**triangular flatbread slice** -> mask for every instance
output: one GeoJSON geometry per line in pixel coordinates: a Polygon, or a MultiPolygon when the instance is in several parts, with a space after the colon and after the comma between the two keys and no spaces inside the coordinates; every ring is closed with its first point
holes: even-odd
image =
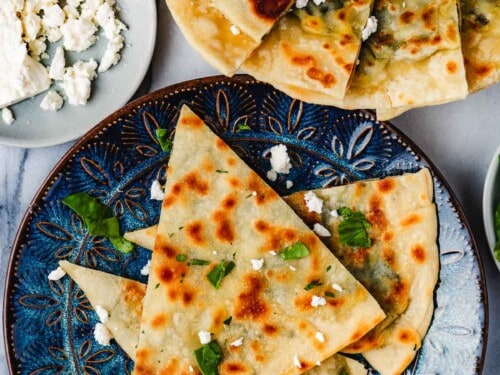
{"type": "Polygon", "coordinates": [[[199,366],[193,351],[206,347],[207,335],[223,353],[218,369],[221,374],[233,373],[236,368],[241,374],[260,373],[292,374],[304,372],[362,336],[386,316],[373,298],[347,271],[284,201],[187,107],[183,106],[180,114],[167,173],[167,181],[144,306],[139,344],[136,356],[135,374],[167,373],[180,374],[199,366]],[[333,282],[343,286],[343,292],[333,294],[333,282]],[[230,345],[241,338],[242,345],[230,345]],[[231,316],[231,325],[223,324],[231,316]],[[198,265],[205,260],[209,265],[198,265]]]}
{"type": "Polygon", "coordinates": [[[131,358],[135,359],[135,354],[140,326],[140,321],[142,314],[142,303],[146,288],[145,285],[136,281],[76,265],[67,261],[59,261],[61,267],[75,282],[86,295],[89,301],[93,307],[100,306],[104,308],[109,314],[108,320],[103,323],[109,330],[116,341],[131,358]]]}
{"type": "MultiPolygon", "coordinates": [[[[65,261],[61,261],[60,265],[86,295],[94,309],[98,306],[109,308],[114,302],[119,301],[110,311],[110,318],[104,324],[113,333],[116,343],[135,361],[135,349],[139,340],[140,318],[138,311],[142,310],[142,303],[145,293],[146,285],[135,281],[96,270],[84,267],[65,261]]],[[[308,372],[307,375],[367,375],[367,370],[360,363],[347,357],[338,354],[329,358],[308,372]]]]}
{"type": "MultiPolygon", "coordinates": [[[[362,352],[369,361],[383,374],[401,373],[413,359],[429,326],[433,310],[433,291],[437,276],[437,252],[436,245],[437,227],[435,207],[432,203],[433,191],[432,180],[428,170],[424,169],[418,172],[381,180],[361,181],[352,185],[316,190],[317,196],[325,199],[327,209],[332,210],[343,205],[365,211],[375,224],[370,232],[374,243],[370,249],[362,250],[346,249],[335,237],[323,238],[325,242],[354,275],[376,298],[388,317],[366,336],[345,350],[351,352],[362,352]],[[414,256],[425,257],[422,264],[414,256]],[[379,227],[383,225],[385,228],[382,232],[379,227]]],[[[311,212],[304,205],[303,193],[297,193],[285,199],[311,227],[318,222],[322,222],[333,233],[337,232],[336,228],[341,219],[331,218],[327,210],[322,216],[311,212]]],[[[125,238],[152,251],[157,225],[125,234],[125,238]]]]}
{"type": "Polygon", "coordinates": [[[346,352],[362,353],[373,366],[384,375],[397,374],[404,370],[413,359],[429,326],[433,309],[433,292],[438,278],[439,262],[437,247],[437,218],[435,206],[432,202],[432,186],[429,172],[425,169],[417,173],[371,181],[361,181],[350,185],[314,190],[315,194],[323,201],[323,214],[308,212],[304,199],[304,192],[298,193],[285,199],[310,226],[319,223],[328,229],[332,235],[323,239],[338,258],[355,277],[368,289],[381,305],[387,316],[386,320],[357,342],[342,350],[346,352]],[[363,213],[371,224],[368,233],[373,243],[369,248],[353,248],[340,242],[337,231],[342,219],[330,214],[342,207],[347,207],[355,211],[363,213]]]}
{"type": "Polygon", "coordinates": [[[355,67],[361,45],[361,38],[362,30],[369,16],[373,0],[349,0],[341,2],[328,0],[316,6],[311,0],[305,8],[296,8],[282,18],[260,46],[252,54],[242,67],[244,71],[260,80],[282,88],[286,92],[287,84],[319,92],[336,99],[343,99],[348,87],[350,79],[355,67]]]}

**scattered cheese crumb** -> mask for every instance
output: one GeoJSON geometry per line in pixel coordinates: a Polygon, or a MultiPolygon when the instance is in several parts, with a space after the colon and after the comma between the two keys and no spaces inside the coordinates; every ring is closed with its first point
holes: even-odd
{"type": "Polygon", "coordinates": [[[252,266],[254,270],[258,271],[259,270],[263,267],[264,261],[264,259],[262,258],[260,259],[251,259],[252,266]]]}
{"type": "Polygon", "coordinates": [[[316,332],[315,336],[317,340],[323,343],[324,341],[325,343],[325,339],[323,334],[321,333],[323,332],[318,332],[320,331],[316,332]]]}
{"type": "Polygon", "coordinates": [[[268,180],[272,181],[276,181],[277,179],[277,175],[276,171],[275,171],[271,169],[271,170],[267,172],[266,177],[267,175],[268,180]]]}
{"type": "Polygon", "coordinates": [[[322,237],[329,237],[331,236],[331,232],[329,230],[319,223],[315,223],[313,227],[313,231],[319,236],[322,237]]]}
{"type": "Polygon", "coordinates": [[[188,369],[189,367],[189,372],[192,373],[194,372],[194,368],[190,365],[189,365],[188,369]]]}
{"type": "Polygon", "coordinates": [[[277,252],[273,250],[271,250],[270,249],[269,254],[273,256],[277,255],[277,252]]]}
{"type": "Polygon", "coordinates": [[[58,268],[50,272],[48,276],[48,280],[56,281],[59,280],[66,275],[66,272],[60,267],[58,267],[58,268]]]}
{"type": "Polygon", "coordinates": [[[15,120],[14,116],[12,112],[9,108],[6,107],[2,109],[2,119],[7,125],[11,125],[15,120]]]}
{"type": "Polygon", "coordinates": [[[235,25],[231,25],[230,29],[233,35],[239,35],[240,33],[240,32],[239,28],[235,25]]]}
{"type": "Polygon", "coordinates": [[[300,360],[299,360],[297,355],[294,355],[293,360],[294,366],[298,368],[302,368],[302,364],[300,362],[300,360]]]}
{"type": "Polygon", "coordinates": [[[367,23],[365,27],[362,31],[362,40],[365,41],[369,38],[371,34],[375,33],[377,31],[378,21],[376,17],[374,16],[370,16],[367,21],[367,23]]]}
{"type": "Polygon", "coordinates": [[[165,194],[165,193],[159,181],[158,180],[154,180],[151,186],[150,191],[150,199],[155,200],[163,201],[165,194]]]}
{"type": "Polygon", "coordinates": [[[316,361],[316,366],[320,366],[321,364],[321,362],[320,361],[316,361]]]}
{"type": "Polygon", "coordinates": [[[322,212],[323,205],[323,201],[319,198],[317,196],[313,191],[309,191],[304,195],[304,199],[309,212],[315,212],[321,214],[322,212]]]}
{"type": "Polygon", "coordinates": [[[325,298],[314,295],[313,296],[311,302],[311,306],[314,307],[322,306],[326,305],[326,300],[325,298]]]}
{"type": "Polygon", "coordinates": [[[213,250],[212,253],[213,255],[217,255],[217,251],[213,250]]]}
{"type": "Polygon", "coordinates": [[[140,273],[145,276],[149,275],[150,271],[151,264],[151,260],[148,260],[147,264],[141,269],[140,273]]]}
{"type": "Polygon", "coordinates": [[[279,144],[270,148],[271,156],[270,160],[272,169],[277,173],[288,174],[292,166],[290,162],[290,159],[287,152],[287,148],[284,144],[279,144]]]}
{"type": "Polygon", "coordinates": [[[70,104],[73,105],[85,105],[90,96],[91,90],[91,81],[95,78],[96,74],[95,71],[97,67],[97,63],[92,58],[89,62],[77,61],[73,66],[66,69],[61,86],[64,90],[70,104]]]}
{"type": "Polygon", "coordinates": [[[241,346],[243,343],[243,337],[240,337],[240,338],[230,343],[230,346],[237,347],[241,346]]]}
{"type": "Polygon", "coordinates": [[[110,345],[110,341],[112,338],[112,336],[110,332],[105,325],[101,323],[97,323],[95,326],[94,331],[94,337],[97,342],[102,345],[106,346],[110,345]]]}
{"type": "Polygon", "coordinates": [[[333,283],[332,286],[332,288],[338,291],[342,292],[343,290],[343,289],[339,284],[335,283],[333,283]]]}
{"type": "Polygon", "coordinates": [[[60,46],[58,46],[55,53],[51,64],[49,70],[49,76],[51,79],[58,80],[62,80],[64,76],[65,68],[65,62],[64,49],[60,46]]]}
{"type": "Polygon", "coordinates": [[[255,191],[253,191],[252,194],[252,196],[256,197],[257,196],[257,192],[255,191]]]}
{"type": "Polygon", "coordinates": [[[206,344],[210,343],[211,339],[211,333],[206,331],[201,330],[201,331],[198,332],[198,336],[201,344],[206,344]]]}
{"type": "Polygon", "coordinates": [[[293,181],[289,180],[287,180],[286,183],[286,188],[288,189],[292,188],[294,184],[293,185],[293,181]]]}
{"type": "Polygon", "coordinates": [[[108,321],[109,315],[108,311],[101,306],[100,305],[96,305],[95,307],[95,311],[98,316],[101,323],[105,323],[108,321]]]}
{"type": "Polygon", "coordinates": [[[338,211],[336,210],[332,210],[330,213],[331,216],[335,218],[338,218],[339,216],[338,211]]]}
{"type": "Polygon", "coordinates": [[[296,268],[292,266],[289,266],[290,270],[295,271],[296,271],[296,268]]]}
{"type": "Polygon", "coordinates": [[[63,104],[63,100],[62,98],[56,91],[50,90],[43,99],[41,103],[40,104],[40,108],[44,110],[53,111],[53,112],[57,111],[61,108],[63,104]]]}

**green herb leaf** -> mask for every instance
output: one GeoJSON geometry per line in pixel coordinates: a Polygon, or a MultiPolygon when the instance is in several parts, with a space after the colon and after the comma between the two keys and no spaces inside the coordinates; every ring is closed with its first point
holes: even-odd
{"type": "Polygon", "coordinates": [[[226,325],[230,325],[230,324],[232,320],[232,316],[229,316],[225,321],[224,319],[223,324],[226,325]]]}
{"type": "Polygon", "coordinates": [[[355,212],[346,207],[338,209],[339,214],[343,216],[343,220],[338,227],[339,241],[344,244],[354,247],[371,247],[371,240],[368,235],[367,230],[371,225],[366,218],[361,212],[355,212]]]}
{"type": "Polygon", "coordinates": [[[335,296],[335,294],[331,292],[327,292],[329,291],[325,292],[325,296],[334,298],[335,296]]]}
{"type": "Polygon", "coordinates": [[[232,261],[228,262],[223,261],[220,263],[206,275],[208,279],[216,289],[219,289],[222,279],[226,276],[234,269],[235,265],[236,264],[232,261]]]}
{"type": "Polygon", "coordinates": [[[326,269],[327,272],[331,270],[332,266],[330,265],[328,265],[326,269]]]}
{"type": "Polygon", "coordinates": [[[168,134],[166,129],[159,128],[161,129],[156,129],[155,133],[158,141],[163,152],[164,151],[170,151],[172,145],[172,141],[168,138],[168,134]]]}
{"type": "Polygon", "coordinates": [[[184,262],[187,258],[187,256],[183,254],[179,254],[176,256],[176,260],[179,262],[184,262]]]}
{"type": "Polygon", "coordinates": [[[111,208],[103,204],[97,199],[84,192],[79,192],[66,197],[61,201],[75,212],[79,216],[81,217],[90,235],[107,237],[116,249],[123,253],[128,253],[134,250],[134,245],[130,242],[124,239],[120,234],[120,225],[118,219],[114,217],[111,208]]]}
{"type": "Polygon", "coordinates": [[[212,262],[206,260],[198,259],[195,258],[190,260],[189,265],[196,265],[201,266],[208,265],[212,262]]]}
{"type": "Polygon", "coordinates": [[[285,248],[280,252],[280,256],[283,260],[287,260],[300,259],[309,255],[309,251],[305,244],[301,242],[297,242],[285,248]]]}
{"type": "Polygon", "coordinates": [[[157,289],[160,285],[158,282],[155,286],[155,289],[157,289]]]}
{"type": "Polygon", "coordinates": [[[217,169],[216,172],[219,173],[230,173],[226,170],[217,169]]]}
{"type": "Polygon", "coordinates": [[[250,131],[251,129],[251,127],[249,125],[245,124],[238,124],[237,127],[237,131],[250,131]]]}
{"type": "Polygon", "coordinates": [[[203,375],[219,375],[218,367],[222,359],[222,350],[216,341],[211,341],[211,342],[194,351],[194,353],[198,366],[200,370],[203,375]]]}
{"type": "Polygon", "coordinates": [[[304,287],[304,290],[308,291],[317,286],[320,286],[324,284],[322,283],[321,283],[319,279],[316,279],[314,280],[304,287]]]}

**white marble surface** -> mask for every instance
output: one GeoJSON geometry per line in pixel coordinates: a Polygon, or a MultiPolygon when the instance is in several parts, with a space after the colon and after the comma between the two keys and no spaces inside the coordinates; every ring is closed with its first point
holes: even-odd
{"type": "MultiPolygon", "coordinates": [[[[481,210],[482,188],[489,160],[500,141],[500,84],[487,90],[471,96],[463,101],[431,108],[414,110],[392,121],[425,152],[445,177],[458,197],[464,209],[479,247],[486,274],[488,291],[490,320],[488,346],[483,374],[490,375],[498,374],[500,364],[500,274],[495,268],[486,245],[481,210]]],[[[19,224],[29,204],[42,182],[56,163],[72,144],[66,144],[49,148],[25,150],[0,145],[0,292],[3,296],[4,279],[12,244],[19,224]]],[[[161,1],[158,9],[159,25],[156,51],[153,61],[150,91],[181,81],[216,74],[187,44],[175,26],[165,6],[161,1]]],[[[4,349],[0,344],[0,374],[8,374],[4,349]]]]}

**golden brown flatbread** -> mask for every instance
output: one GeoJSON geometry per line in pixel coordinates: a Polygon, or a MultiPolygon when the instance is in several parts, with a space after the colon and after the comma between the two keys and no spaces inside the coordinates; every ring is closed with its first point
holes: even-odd
{"type": "Polygon", "coordinates": [[[139,344],[136,355],[135,374],[167,373],[180,374],[200,366],[194,355],[195,349],[207,350],[207,331],[211,342],[221,350],[222,359],[218,367],[220,374],[233,373],[236,367],[241,374],[259,373],[298,374],[308,370],[362,336],[386,316],[373,298],[347,271],[284,201],[185,105],[180,112],[167,174],[166,196],[163,202],[144,305],[139,344]],[[342,284],[343,292],[333,294],[333,283],[342,284]],[[241,339],[242,346],[230,345],[241,339]],[[230,316],[230,325],[223,324],[230,316]],[[196,153],[192,152],[192,145],[196,145],[196,153]]]}

